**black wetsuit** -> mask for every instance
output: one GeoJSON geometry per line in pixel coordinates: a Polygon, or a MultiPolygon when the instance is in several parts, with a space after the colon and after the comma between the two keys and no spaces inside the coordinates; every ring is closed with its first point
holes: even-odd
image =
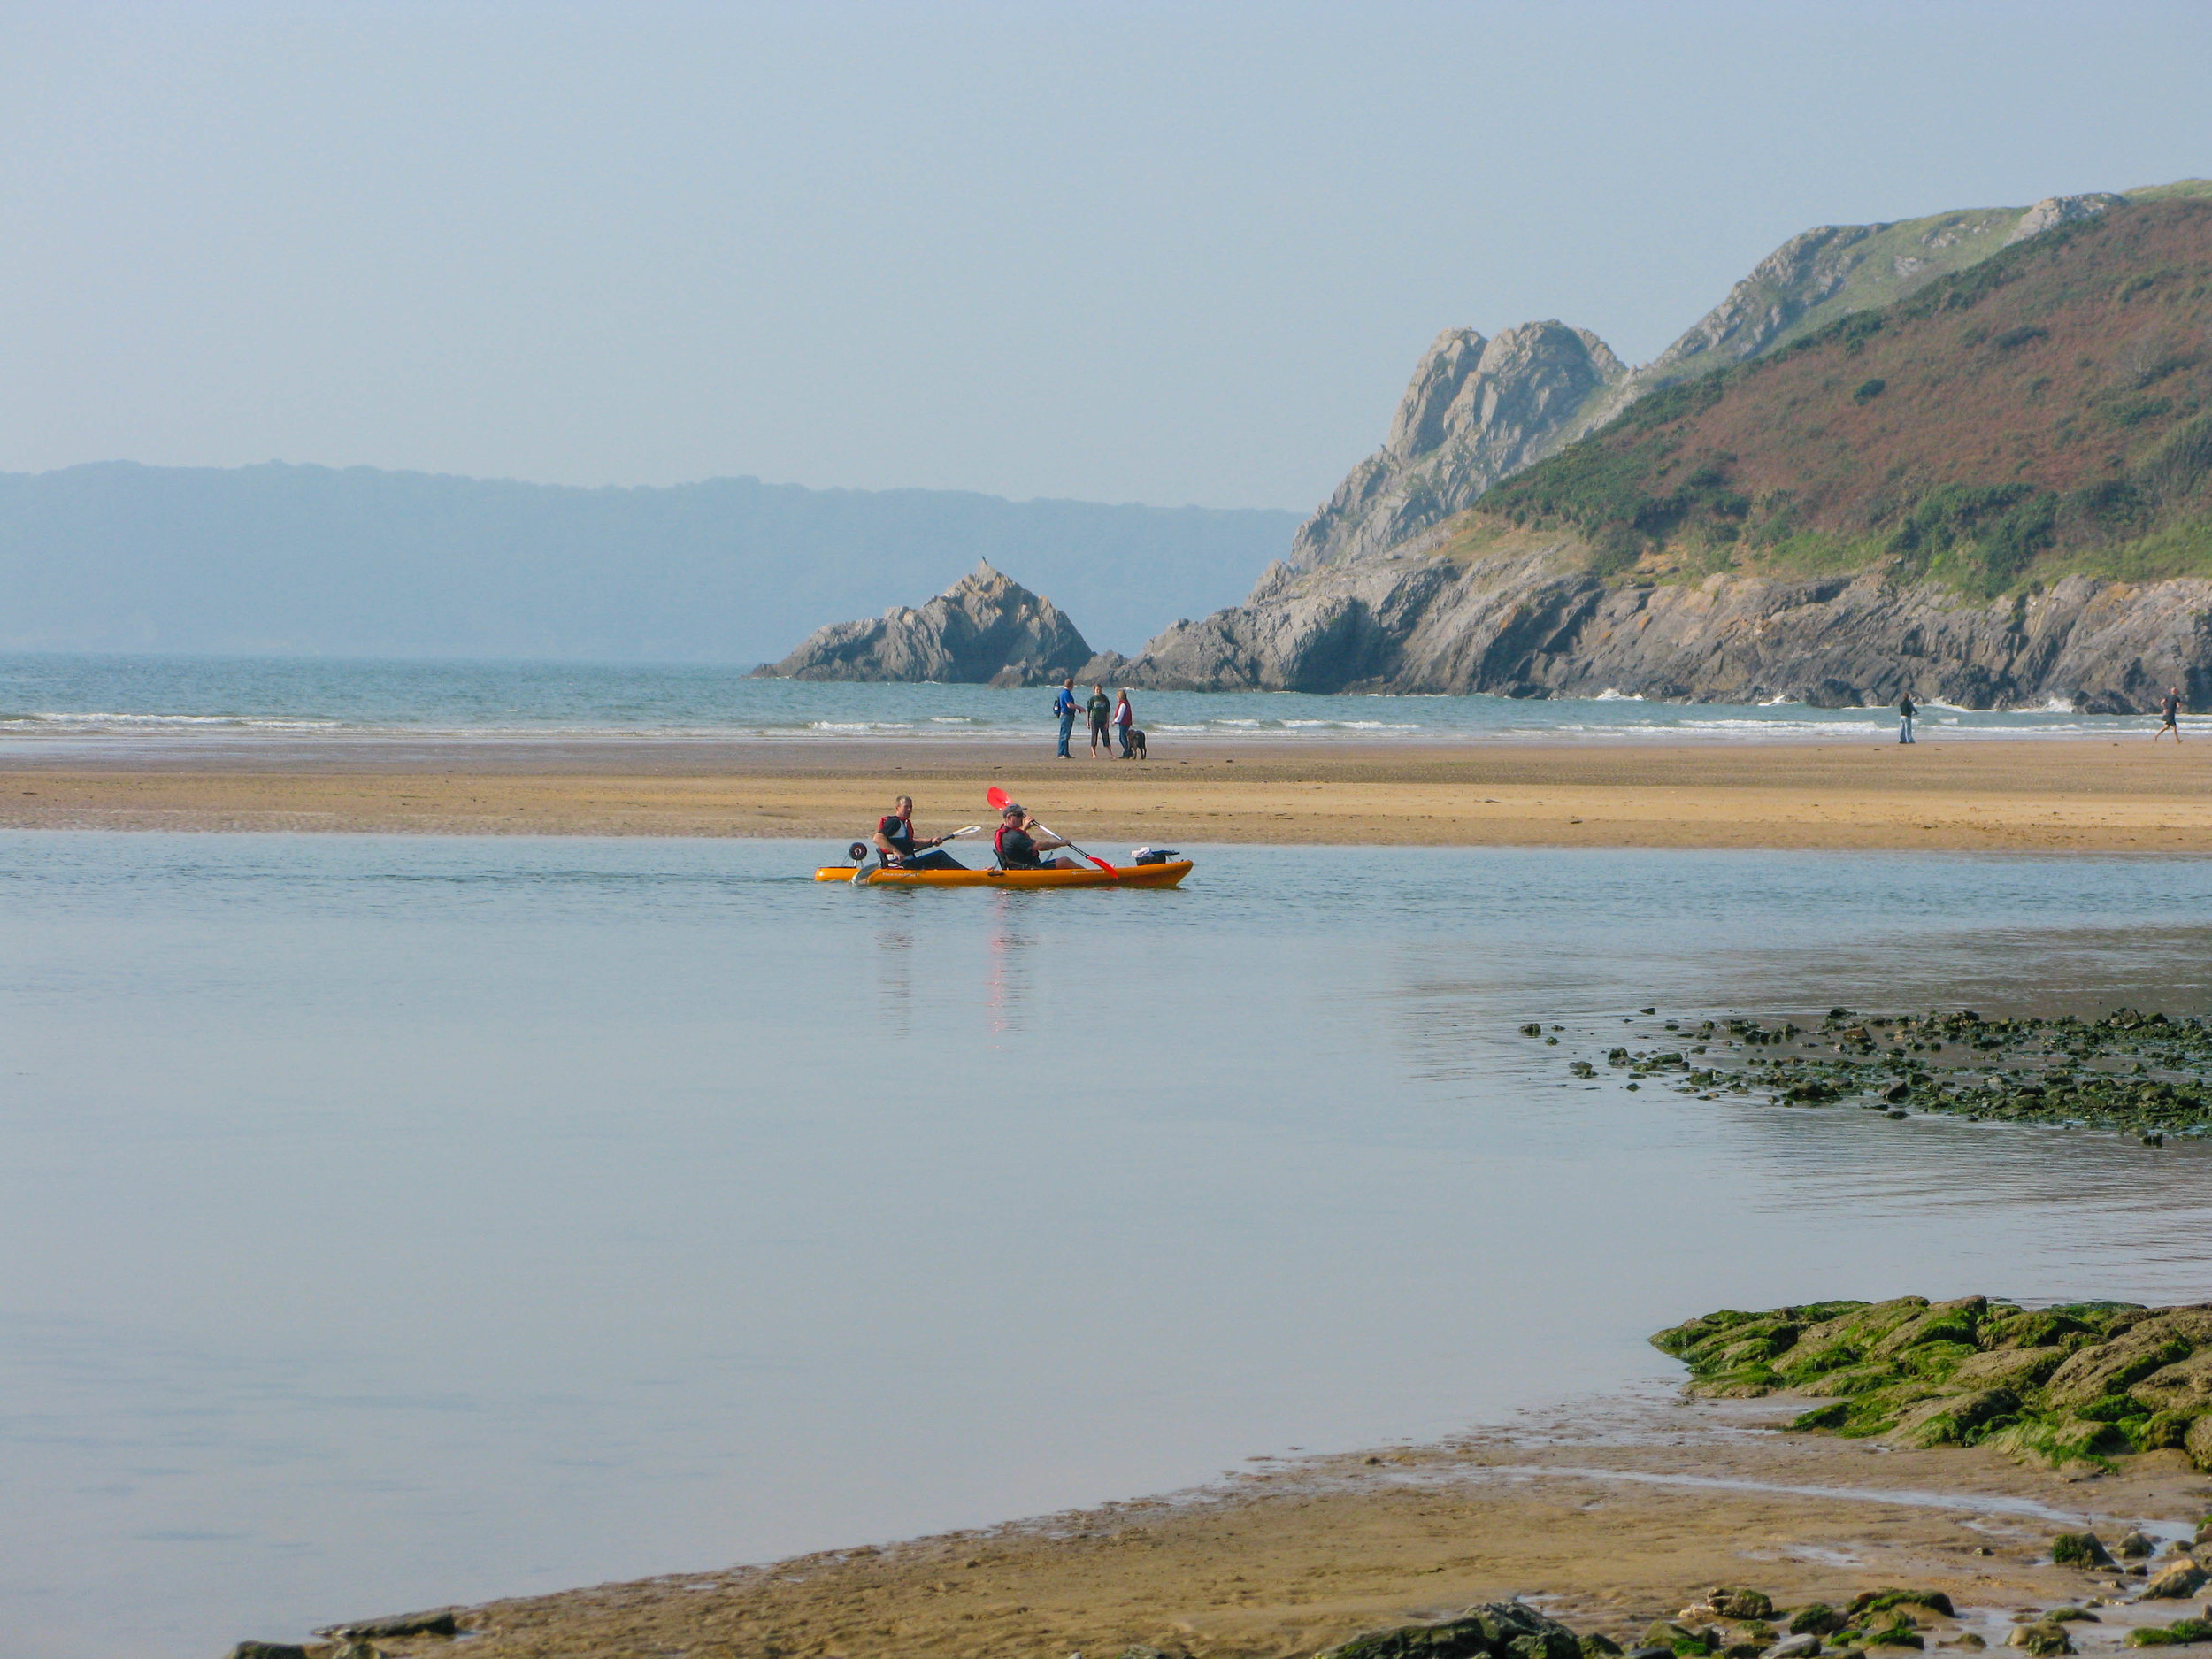
{"type": "Polygon", "coordinates": [[[916,852],[910,822],[895,814],[887,816],[879,824],[879,833],[895,849],[895,856],[882,859],[885,867],[912,870],[949,869],[957,870],[967,868],[937,848],[916,852]]]}

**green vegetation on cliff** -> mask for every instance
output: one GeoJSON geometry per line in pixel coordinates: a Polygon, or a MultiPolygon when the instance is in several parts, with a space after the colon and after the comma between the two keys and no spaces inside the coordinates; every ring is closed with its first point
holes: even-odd
{"type": "Polygon", "coordinates": [[[1602,571],[1819,572],[1888,564],[1898,574],[1993,595],[2079,572],[2131,579],[2212,572],[2212,202],[2177,186],[2170,196],[2061,226],[1936,280],[1889,306],[1847,315],[1755,361],[1647,395],[1610,426],[1491,489],[1467,527],[1569,529],[1589,543],[1602,571]]]}

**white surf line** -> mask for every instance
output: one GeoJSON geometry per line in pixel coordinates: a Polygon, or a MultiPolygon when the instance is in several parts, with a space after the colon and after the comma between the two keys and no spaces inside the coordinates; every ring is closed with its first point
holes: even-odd
{"type": "MultiPolygon", "coordinates": [[[[2063,1523],[2099,1521],[2116,1522],[2124,1517],[2061,1509],[2025,1498],[1956,1495],[1909,1489],[1845,1488],[1793,1485],[1735,1479],[1671,1474],[1578,1466],[1492,1465],[1460,1472],[1464,1475],[1507,1475],[1583,1479],[1648,1485],[1773,1494],[1959,1511],[2016,1515],[2063,1523]]],[[[2146,1529],[2186,1536],[2193,1534],[2193,1524],[2144,1522],[2146,1529]]]]}

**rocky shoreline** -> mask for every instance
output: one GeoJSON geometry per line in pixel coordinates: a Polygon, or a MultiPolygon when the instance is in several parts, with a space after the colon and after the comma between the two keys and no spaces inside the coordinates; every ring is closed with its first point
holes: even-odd
{"type": "Polygon", "coordinates": [[[1471,549],[1420,538],[1388,554],[1309,571],[1273,565],[1246,604],[1166,629],[1124,669],[1128,683],[1169,689],[1481,694],[1532,698],[1630,695],[1667,701],[1753,704],[1780,699],[1817,707],[1886,707],[1909,690],[1916,699],[1976,710],[2063,706],[2101,714],[2151,709],[2167,686],[2181,686],[2191,708],[2212,700],[2205,635],[2212,609],[2212,581],[2183,578],[2134,584],[2069,574],[2043,592],[1986,599],[1877,567],[1848,574],[1786,580],[1746,573],[1599,575],[1587,549],[1570,535],[1522,532],[1471,549]]]}

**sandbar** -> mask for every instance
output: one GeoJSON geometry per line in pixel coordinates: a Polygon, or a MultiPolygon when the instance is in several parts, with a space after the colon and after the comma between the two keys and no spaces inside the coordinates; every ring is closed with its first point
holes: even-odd
{"type": "Polygon", "coordinates": [[[985,788],[1002,786],[1058,829],[1116,857],[1128,846],[1246,843],[2212,853],[2212,743],[2159,744],[2134,733],[2125,738],[1773,743],[1372,744],[1262,742],[1161,749],[1149,762],[1070,760],[1010,743],[596,739],[312,741],[59,749],[35,741],[0,749],[0,828],[821,837],[825,855],[870,828],[895,794],[914,795],[925,833],[986,819],[985,788]]]}
{"type": "MultiPolygon", "coordinates": [[[[1762,1589],[1786,1607],[1896,1586],[1947,1592],[1959,1614],[1927,1632],[1931,1651],[1971,1630],[1996,1649],[2018,1610],[2124,1594],[2118,1574],[2053,1566],[2050,1539],[2087,1525],[2110,1541],[2140,1521],[2184,1537],[2212,1498],[2212,1485],[2177,1452],[2147,1453],[2094,1479],[2014,1462],[1989,1448],[1916,1450],[1778,1429],[1805,1401],[1688,1402],[1654,1392],[1571,1407],[1436,1445],[1306,1460],[1258,1459],[1208,1489],[970,1532],[488,1604],[460,1616],[476,1659],[573,1659],[613,1654],[1046,1656],[1119,1655],[1131,1644],[1190,1656],[1304,1655],[1350,1636],[1519,1594],[1578,1631],[1601,1630],[1624,1644],[1720,1584],[1762,1589]]],[[[2073,1627],[2084,1652],[2116,1647],[2127,1625],[2195,1614],[2193,1602],[2099,1609],[2101,1623],[2073,1627]]]]}

